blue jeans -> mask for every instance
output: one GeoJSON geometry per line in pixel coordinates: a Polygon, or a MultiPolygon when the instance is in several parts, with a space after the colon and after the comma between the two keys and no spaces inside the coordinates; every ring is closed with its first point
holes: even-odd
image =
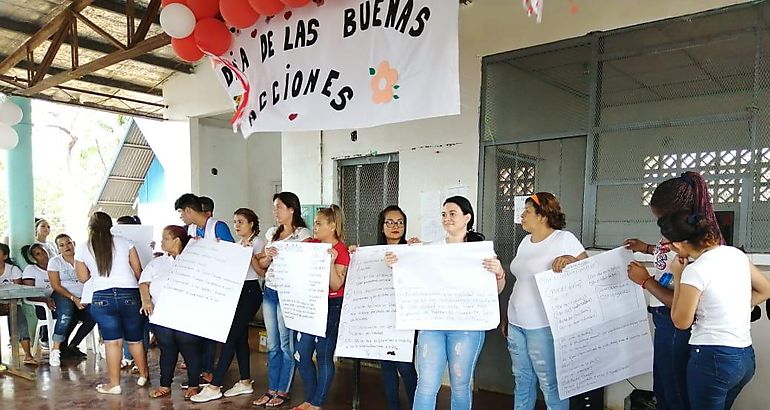
{"type": "Polygon", "coordinates": [[[326,330],[326,338],[297,332],[297,339],[298,369],[302,378],[305,395],[305,401],[316,407],[323,406],[333,381],[335,370],[333,359],[336,344],[342,304],[342,297],[328,300],[328,312],[326,330]],[[316,352],[317,369],[313,359],[313,351],[316,352]]]}
{"type": "Polygon", "coordinates": [[[125,339],[127,343],[137,343],[142,341],[147,318],[140,314],[141,303],[138,288],[113,288],[94,292],[91,308],[91,314],[98,324],[101,333],[105,341],[109,341],[125,339]]]}
{"type": "Polygon", "coordinates": [[[399,373],[406,389],[408,399],[410,406],[413,404],[417,383],[417,373],[413,362],[401,362],[381,360],[380,363],[384,386],[387,399],[388,410],[400,410],[399,387],[399,373]]]}
{"type": "Polygon", "coordinates": [[[267,334],[268,362],[268,390],[289,393],[295,369],[294,352],[294,340],[291,334],[291,330],[286,327],[282,314],[277,291],[265,286],[262,310],[267,334]]]}
{"type": "Polygon", "coordinates": [[[441,385],[443,375],[448,363],[451,391],[451,410],[470,410],[472,405],[472,396],[471,383],[477,361],[484,343],[485,331],[454,331],[422,330],[418,332],[417,353],[418,382],[415,394],[413,410],[434,410],[436,406],[436,397],[441,385]]]}
{"type": "Polygon", "coordinates": [[[663,306],[659,307],[649,307],[648,310],[651,314],[655,328],[654,341],[653,382],[653,389],[655,396],[658,410],[689,410],[687,371],[688,361],[690,350],[689,342],[690,336],[690,330],[679,330],[673,325],[670,308],[663,306]]]}
{"type": "MultiPolygon", "coordinates": [[[[78,321],[82,322],[81,328],[77,334],[87,335],[93,329],[95,322],[90,313],[90,304],[83,310],[79,310],[73,302],[61,294],[54,292],[52,295],[56,308],[57,318],[54,329],[53,342],[66,343],[68,338],[78,321]]],[[[76,348],[81,340],[76,337],[73,341],[72,346],[76,348]]]]}
{"type": "Polygon", "coordinates": [[[515,385],[513,410],[534,410],[537,397],[537,386],[539,382],[548,410],[569,410],[569,399],[560,400],[556,375],[556,366],[553,336],[549,327],[534,329],[526,329],[510,324],[508,328],[508,347],[511,358],[515,385]]]}
{"type": "Polygon", "coordinates": [[[755,372],[755,355],[752,347],[740,348],[721,346],[703,346],[691,345],[690,350],[690,356],[687,369],[689,399],[693,409],[702,410],[723,410],[730,409],[741,390],[752,378],[755,372]]]}

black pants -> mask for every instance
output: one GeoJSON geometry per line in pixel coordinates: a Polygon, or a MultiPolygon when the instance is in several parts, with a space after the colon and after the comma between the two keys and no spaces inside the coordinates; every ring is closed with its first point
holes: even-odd
{"type": "Polygon", "coordinates": [[[189,387],[198,387],[201,368],[201,356],[202,338],[194,335],[157,325],[152,325],[152,329],[158,343],[160,350],[160,385],[163,387],[170,387],[172,382],[179,354],[181,353],[186,364],[189,383],[189,387]]]}
{"type": "Polygon", "coordinates": [[[223,379],[234,357],[237,358],[239,370],[240,380],[246,380],[250,379],[250,350],[248,342],[248,324],[259,309],[261,305],[263,296],[258,280],[245,281],[240,295],[235,313],[227,339],[225,343],[222,347],[221,353],[213,377],[212,386],[222,386],[223,379]]]}

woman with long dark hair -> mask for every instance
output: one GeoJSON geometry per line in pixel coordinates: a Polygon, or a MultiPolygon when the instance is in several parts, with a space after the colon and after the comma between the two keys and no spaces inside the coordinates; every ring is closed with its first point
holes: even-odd
{"type": "MultiPolygon", "coordinates": [[[[444,373],[448,366],[451,389],[451,406],[453,410],[470,410],[472,406],[471,380],[485,339],[485,331],[445,330],[422,330],[418,331],[417,354],[418,381],[413,406],[413,410],[432,410],[436,408],[436,396],[441,386],[444,373]],[[447,346],[454,347],[447,350],[447,346]]],[[[484,235],[473,230],[475,216],[470,201],[461,196],[455,196],[445,199],[442,210],[442,222],[446,235],[444,243],[458,243],[484,241],[484,235]]],[[[505,285],[505,274],[498,258],[488,258],[480,261],[487,270],[495,275],[499,294],[505,285]]],[[[391,251],[385,254],[385,262],[392,267],[398,260],[397,255],[391,251]]]]}
{"type": "Polygon", "coordinates": [[[35,239],[36,239],[34,243],[42,245],[51,259],[58,254],[58,250],[56,246],[50,242],[47,241],[48,236],[50,235],[51,231],[50,225],[48,221],[42,218],[35,218],[35,239]]]}
{"type": "Polygon", "coordinates": [[[687,365],[688,396],[691,408],[699,410],[717,410],[730,409],[741,390],[753,377],[756,365],[750,330],[750,308],[770,298],[770,281],[750,263],[748,257],[737,248],[721,245],[721,234],[715,222],[701,214],[694,214],[687,211],[678,211],[660,218],[658,222],[662,236],[668,239],[678,258],[675,263],[685,265],[684,269],[673,269],[674,294],[671,305],[671,320],[677,329],[693,329],[689,341],[690,353],[687,365]]]}
{"type": "Polygon", "coordinates": [[[311,233],[301,215],[301,205],[298,197],[293,192],[281,192],[273,196],[273,215],[277,223],[276,227],[269,228],[266,233],[266,244],[265,251],[258,257],[258,266],[266,271],[263,305],[263,315],[267,332],[268,362],[268,391],[252,403],[259,406],[274,407],[281,406],[290,400],[289,394],[295,370],[294,349],[294,342],[290,331],[285,325],[282,314],[277,290],[275,289],[274,278],[268,268],[277,254],[277,250],[271,246],[274,242],[279,241],[301,242],[311,237],[311,233]]]}
{"type": "Polygon", "coordinates": [[[142,343],[144,326],[146,318],[140,314],[141,302],[138,287],[138,281],[142,268],[137,252],[132,243],[122,237],[113,237],[111,232],[112,220],[105,212],[94,212],[89,221],[87,243],[78,245],[75,252],[76,274],[81,282],[92,281],[93,296],[91,306],[91,313],[98,324],[105,343],[109,383],[97,385],[98,393],[119,395],[122,391],[120,385],[120,363],[122,355],[122,345],[124,341],[128,343],[140,375],[136,383],[140,386],[146,386],[149,375],[146,359],[146,353],[142,343]]]}

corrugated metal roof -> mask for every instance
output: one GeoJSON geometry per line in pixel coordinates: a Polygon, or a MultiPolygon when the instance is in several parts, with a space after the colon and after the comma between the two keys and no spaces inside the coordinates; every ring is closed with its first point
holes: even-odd
{"type": "Polygon", "coordinates": [[[130,120],[129,125],[120,143],[109,172],[104,181],[96,201],[90,212],[100,211],[104,212],[115,218],[125,215],[132,215],[136,213],[135,204],[141,187],[155,156],[140,129],[134,121],[130,120]]]}

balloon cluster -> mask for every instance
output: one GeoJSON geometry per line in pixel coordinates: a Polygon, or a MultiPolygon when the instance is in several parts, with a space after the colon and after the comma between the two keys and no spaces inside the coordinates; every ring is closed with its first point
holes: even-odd
{"type": "Polygon", "coordinates": [[[18,143],[18,135],[16,131],[12,126],[19,124],[23,117],[23,113],[20,107],[7,99],[0,104],[0,149],[9,150],[15,148],[18,143]]]}
{"type": "Polygon", "coordinates": [[[312,0],[162,0],[162,9],[160,15],[160,24],[164,31],[172,38],[171,44],[177,56],[184,61],[195,62],[199,60],[206,54],[218,56],[223,54],[230,48],[232,41],[232,34],[228,26],[240,29],[249,27],[256,23],[261,16],[273,16],[280,12],[286,7],[301,7],[307,5],[312,0]]]}

